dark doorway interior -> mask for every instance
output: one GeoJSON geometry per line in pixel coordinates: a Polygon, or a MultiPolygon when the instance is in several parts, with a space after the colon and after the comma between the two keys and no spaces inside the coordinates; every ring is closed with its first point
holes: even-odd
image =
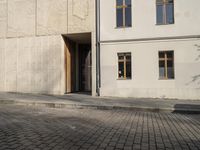
{"type": "Polygon", "coordinates": [[[91,66],[92,68],[91,59],[91,45],[86,44],[83,44],[79,45],[79,73],[80,71],[79,76],[80,74],[79,79],[80,79],[79,82],[79,90],[82,92],[90,92],[91,90],[91,66]]]}
{"type": "Polygon", "coordinates": [[[91,86],[92,82],[91,77],[92,66],[91,55],[91,34],[71,34],[73,35],[68,35],[64,36],[65,46],[65,62],[66,82],[66,93],[84,92],[91,93],[91,86]],[[90,36],[89,38],[87,37],[90,36]]]}

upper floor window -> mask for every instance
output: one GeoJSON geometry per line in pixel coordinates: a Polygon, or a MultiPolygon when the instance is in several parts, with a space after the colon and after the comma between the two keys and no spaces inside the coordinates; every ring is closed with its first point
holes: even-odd
{"type": "Polygon", "coordinates": [[[160,25],[165,24],[173,24],[174,22],[174,0],[156,0],[156,6],[157,18],[157,22],[158,26],[160,23],[160,25]]]}
{"type": "Polygon", "coordinates": [[[160,51],[159,54],[159,78],[162,79],[174,79],[174,52],[172,51],[160,51]]]}
{"type": "Polygon", "coordinates": [[[116,0],[117,5],[116,7],[116,11],[117,15],[116,13],[117,21],[117,27],[131,27],[132,25],[132,17],[131,13],[132,15],[131,4],[131,0],[116,0]]]}
{"type": "Polygon", "coordinates": [[[118,53],[118,78],[121,79],[131,79],[132,74],[131,71],[131,53],[118,53]]]}

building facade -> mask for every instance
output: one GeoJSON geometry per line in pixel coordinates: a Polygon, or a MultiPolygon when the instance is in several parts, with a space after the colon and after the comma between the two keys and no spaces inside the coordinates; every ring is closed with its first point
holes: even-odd
{"type": "MultiPolygon", "coordinates": [[[[59,94],[63,94],[78,91],[92,91],[92,89],[97,87],[91,83],[96,83],[95,68],[90,66],[94,61],[91,56],[95,56],[95,1],[91,0],[0,0],[0,91],[11,92],[38,93],[59,94]],[[92,76],[92,72],[95,74],[92,76]]],[[[95,89],[93,93],[95,96],[95,89]]]]}
{"type": "Polygon", "coordinates": [[[101,66],[100,70],[101,78],[100,83],[101,81],[100,95],[105,96],[134,97],[170,98],[185,99],[200,99],[200,27],[200,8],[199,10],[200,0],[194,0],[189,1],[181,0],[108,0],[100,0],[100,60],[101,66]]]}
{"type": "Polygon", "coordinates": [[[78,0],[0,0],[0,91],[9,92],[63,94],[77,92],[91,92],[92,95],[124,97],[140,97],[163,98],[192,99],[200,99],[200,8],[199,10],[200,0],[194,0],[189,1],[181,0],[78,0]]]}

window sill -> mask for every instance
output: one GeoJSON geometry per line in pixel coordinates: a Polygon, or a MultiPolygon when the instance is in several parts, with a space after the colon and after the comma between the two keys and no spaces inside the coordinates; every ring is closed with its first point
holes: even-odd
{"type": "Polygon", "coordinates": [[[132,78],[125,78],[127,79],[123,78],[119,78],[116,80],[132,80],[132,78]]]}
{"type": "Polygon", "coordinates": [[[128,29],[133,27],[131,26],[123,26],[125,27],[121,26],[123,27],[115,27],[115,29],[128,29]]]}
{"type": "Polygon", "coordinates": [[[168,78],[170,79],[166,78],[159,78],[158,80],[168,81],[172,81],[176,79],[174,78],[168,78]]]}
{"type": "Polygon", "coordinates": [[[168,23],[166,24],[154,24],[157,26],[161,26],[170,25],[174,25],[176,23],[168,23]]]}

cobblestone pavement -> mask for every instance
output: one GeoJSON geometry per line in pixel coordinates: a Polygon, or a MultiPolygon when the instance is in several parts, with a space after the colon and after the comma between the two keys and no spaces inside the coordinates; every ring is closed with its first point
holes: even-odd
{"type": "Polygon", "coordinates": [[[182,149],[186,150],[187,149],[193,150],[200,149],[200,115],[196,115],[169,113],[165,112],[161,113],[134,111],[112,110],[102,110],[80,109],[53,109],[38,107],[4,105],[0,105],[0,150],[14,149],[21,150],[40,150],[52,149],[59,150],[65,149],[76,150],[110,150],[114,149],[118,150],[122,149],[126,150],[133,149],[135,150],[140,149],[144,150],[149,149],[155,150],[158,149],[176,149],[174,150],[182,149]]]}

